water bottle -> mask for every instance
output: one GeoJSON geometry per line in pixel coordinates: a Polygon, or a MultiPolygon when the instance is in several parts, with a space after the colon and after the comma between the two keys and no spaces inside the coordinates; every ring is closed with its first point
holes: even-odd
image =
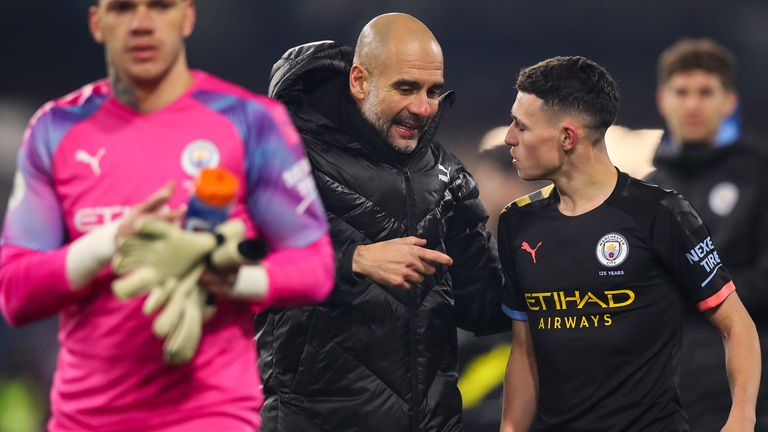
{"type": "Polygon", "coordinates": [[[194,192],[190,198],[186,215],[183,226],[185,230],[198,231],[212,231],[217,226],[227,220],[238,189],[238,178],[225,168],[206,168],[201,171],[196,179],[194,192]]]}

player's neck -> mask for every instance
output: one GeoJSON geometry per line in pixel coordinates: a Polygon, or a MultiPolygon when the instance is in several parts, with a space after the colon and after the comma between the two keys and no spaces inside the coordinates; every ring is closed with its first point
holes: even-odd
{"type": "Polygon", "coordinates": [[[179,98],[192,84],[194,79],[187,65],[185,60],[182,56],[172,67],[168,72],[158,80],[148,81],[132,81],[122,76],[113,69],[110,70],[109,78],[115,97],[126,106],[143,114],[148,114],[159,110],[167,106],[179,98]]]}
{"type": "Polygon", "coordinates": [[[600,206],[612,193],[616,185],[618,173],[606,153],[595,158],[578,164],[573,164],[562,171],[554,180],[560,199],[558,207],[561,213],[570,216],[574,216],[586,213],[600,206]]]}

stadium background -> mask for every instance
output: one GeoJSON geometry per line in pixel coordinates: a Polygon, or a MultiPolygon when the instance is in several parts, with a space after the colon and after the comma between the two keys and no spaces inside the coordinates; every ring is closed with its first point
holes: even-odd
{"type": "MultiPolygon", "coordinates": [[[[257,0],[198,0],[198,25],[188,44],[189,63],[258,92],[266,92],[271,65],[288,48],[306,42],[328,38],[353,45],[360,28],[371,18],[383,12],[401,11],[415,15],[431,28],[445,52],[447,88],[457,90],[457,102],[447,115],[438,137],[472,167],[477,144],[486,129],[509,122],[508,112],[514,97],[513,81],[520,68],[554,55],[584,55],[607,67],[621,85],[622,101],[619,123],[635,129],[663,127],[654,103],[656,59],[660,51],[681,36],[710,36],[733,50],[740,62],[737,84],[741,94],[741,110],[744,134],[759,139],[768,131],[767,113],[768,91],[765,78],[768,67],[768,2],[761,0],[721,2],[716,0],[638,1],[572,0],[463,1],[459,0],[405,1],[299,0],[272,2],[257,0]]],[[[85,23],[89,0],[43,1],[6,0],[0,2],[0,169],[0,217],[3,213],[13,175],[15,156],[27,120],[38,106],[105,75],[102,49],[91,40],[85,23]]],[[[0,318],[0,432],[38,431],[40,418],[46,416],[47,388],[56,357],[55,319],[12,331],[0,318]]]]}

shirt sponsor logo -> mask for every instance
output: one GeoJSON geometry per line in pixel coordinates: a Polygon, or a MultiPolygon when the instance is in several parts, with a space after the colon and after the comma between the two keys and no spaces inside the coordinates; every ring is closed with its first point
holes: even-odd
{"type": "Polygon", "coordinates": [[[82,149],[77,150],[74,156],[76,161],[83,163],[89,166],[95,176],[100,176],[101,172],[100,161],[106,152],[106,148],[99,148],[96,153],[92,155],[82,149]]]}
{"type": "Polygon", "coordinates": [[[220,152],[216,145],[211,141],[203,139],[199,139],[191,142],[186,146],[182,152],[181,159],[181,165],[185,173],[192,177],[196,177],[201,170],[207,168],[214,168],[218,166],[220,162],[220,152]]]}
{"type": "Polygon", "coordinates": [[[593,304],[605,309],[610,309],[628,306],[634,302],[636,297],[634,292],[628,289],[623,289],[619,290],[610,290],[595,294],[588,291],[583,294],[579,291],[573,291],[572,296],[563,291],[525,293],[525,298],[529,310],[536,311],[582,309],[589,304],[593,304]]]}
{"type": "Polygon", "coordinates": [[[282,177],[284,182],[288,188],[296,190],[301,197],[301,201],[295,208],[296,214],[303,214],[317,196],[317,190],[311,172],[311,166],[307,158],[305,158],[295,163],[291,168],[283,172],[282,177]]]}
{"type": "Polygon", "coordinates": [[[125,214],[131,208],[127,206],[105,206],[101,207],[82,208],[76,211],[73,218],[73,225],[77,231],[84,233],[116,220],[125,214]]]}
{"type": "Polygon", "coordinates": [[[602,326],[607,327],[611,326],[613,322],[612,314],[599,314],[597,315],[569,316],[559,317],[544,317],[540,318],[537,327],[540,330],[549,330],[572,329],[590,328],[602,326]]]}
{"type": "Polygon", "coordinates": [[[712,212],[719,216],[724,217],[730,215],[738,202],[740,194],[739,189],[733,182],[721,182],[714,186],[710,192],[708,200],[708,203],[712,212]]]}
{"type": "Polygon", "coordinates": [[[632,290],[626,289],[610,290],[599,293],[573,291],[572,295],[562,291],[526,293],[525,297],[528,309],[532,311],[572,311],[577,314],[561,316],[540,317],[536,328],[540,330],[549,330],[591,328],[602,326],[612,326],[613,318],[610,312],[615,309],[627,307],[635,301],[636,295],[632,290]],[[577,311],[585,310],[585,306],[589,312],[595,313],[579,315],[577,311]]]}
{"type": "Polygon", "coordinates": [[[8,210],[12,210],[20,205],[25,195],[27,187],[26,186],[26,180],[23,174],[20,170],[17,170],[14,176],[13,188],[9,199],[8,206],[8,210]]]}
{"type": "Polygon", "coordinates": [[[542,242],[540,241],[535,248],[531,248],[531,246],[527,243],[529,242],[524,241],[521,246],[521,250],[528,252],[531,256],[534,265],[535,263],[536,265],[536,253],[539,247],[541,246],[542,242]]]}
{"type": "Polygon", "coordinates": [[[600,263],[607,267],[615,267],[623,263],[627,258],[629,251],[628,243],[625,237],[617,233],[609,233],[602,237],[597,244],[596,251],[597,258],[600,263]]]}
{"type": "Polygon", "coordinates": [[[715,275],[717,270],[722,266],[721,260],[710,237],[707,237],[705,240],[698,244],[688,252],[684,254],[690,265],[698,265],[702,267],[709,276],[700,284],[703,288],[715,275]]]}

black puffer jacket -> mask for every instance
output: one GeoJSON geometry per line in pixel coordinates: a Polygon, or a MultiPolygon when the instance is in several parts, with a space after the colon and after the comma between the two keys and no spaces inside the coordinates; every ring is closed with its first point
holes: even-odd
{"type": "Polygon", "coordinates": [[[479,201],[476,183],[460,161],[433,140],[437,123],[452,95],[442,98],[440,111],[410,156],[397,153],[362,117],[349,96],[347,78],[353,50],[332,42],[321,42],[290,49],[273,67],[270,95],[285,103],[302,135],[328,215],[333,243],[337,254],[337,282],[330,298],[322,305],[307,308],[266,311],[257,317],[259,363],[264,383],[263,431],[456,431],[462,429],[460,396],[457,386],[457,325],[480,334],[508,330],[512,326],[500,311],[501,271],[493,242],[484,225],[487,215],[479,201]],[[352,254],[355,246],[413,235],[427,239],[429,248],[448,253],[455,262],[449,269],[442,268],[409,291],[381,286],[351,273],[352,254]]]}

